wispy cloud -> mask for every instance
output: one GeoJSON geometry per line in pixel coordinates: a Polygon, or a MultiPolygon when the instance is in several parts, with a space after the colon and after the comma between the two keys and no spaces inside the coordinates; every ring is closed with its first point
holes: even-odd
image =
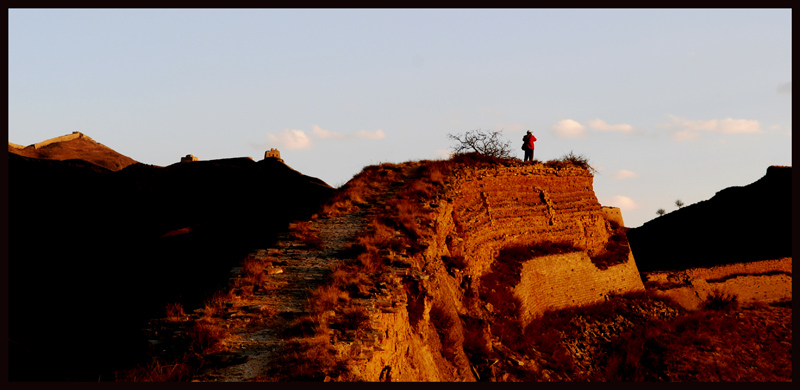
{"type": "Polygon", "coordinates": [[[792,90],[792,82],[787,82],[779,85],[776,90],[778,94],[790,94],[791,96],[792,90]]]}
{"type": "Polygon", "coordinates": [[[617,207],[624,211],[627,210],[631,210],[635,209],[639,207],[637,203],[630,198],[626,196],[621,195],[617,195],[602,199],[602,204],[606,206],[617,207]]]}
{"type": "Polygon", "coordinates": [[[560,121],[551,127],[551,130],[558,136],[564,138],[573,138],[571,139],[583,138],[585,135],[586,127],[578,122],[571,119],[566,119],[560,121]]]}
{"type": "Polygon", "coordinates": [[[363,130],[350,134],[345,134],[324,129],[317,125],[312,125],[312,133],[319,138],[324,139],[349,139],[358,138],[376,140],[385,138],[385,132],[381,129],[374,131],[363,130]]]}
{"type": "Polygon", "coordinates": [[[324,139],[333,138],[337,139],[341,139],[347,137],[343,134],[324,129],[316,125],[312,125],[312,132],[318,137],[324,139]]]}
{"type": "Polygon", "coordinates": [[[624,133],[629,133],[633,131],[633,126],[626,124],[619,124],[613,125],[609,124],[599,118],[588,122],[589,127],[594,130],[603,131],[617,132],[624,133]]]}
{"type": "Polygon", "coordinates": [[[268,138],[274,143],[278,144],[279,147],[290,150],[296,150],[309,148],[311,144],[310,138],[302,130],[286,129],[284,131],[276,135],[272,134],[268,134],[268,138]]]}
{"type": "Polygon", "coordinates": [[[383,139],[385,138],[385,134],[383,130],[379,129],[373,132],[365,130],[360,131],[356,133],[355,132],[355,137],[358,138],[362,138],[374,140],[383,139]]]}
{"type": "Polygon", "coordinates": [[[616,180],[621,180],[638,177],[640,175],[632,171],[624,169],[623,169],[619,171],[618,171],[612,175],[612,178],[616,180]]]}
{"type": "Polygon", "coordinates": [[[673,139],[680,141],[692,140],[698,138],[702,132],[707,132],[725,134],[750,134],[762,132],[761,125],[757,120],[736,119],[728,118],[720,120],[716,119],[708,120],[690,120],[669,114],[670,122],[660,124],[659,127],[675,131],[673,134],[673,139]]]}

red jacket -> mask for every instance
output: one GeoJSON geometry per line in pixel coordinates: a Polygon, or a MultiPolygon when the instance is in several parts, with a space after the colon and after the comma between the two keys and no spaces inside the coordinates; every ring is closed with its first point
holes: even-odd
{"type": "Polygon", "coordinates": [[[525,147],[526,145],[529,149],[533,150],[534,148],[534,142],[537,140],[536,137],[531,134],[527,134],[523,137],[523,142],[525,147]]]}

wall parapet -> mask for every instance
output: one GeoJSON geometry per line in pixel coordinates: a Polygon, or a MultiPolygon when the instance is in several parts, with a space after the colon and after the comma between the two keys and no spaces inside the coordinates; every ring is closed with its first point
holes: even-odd
{"type": "Polygon", "coordinates": [[[33,144],[35,149],[39,149],[50,144],[55,143],[68,141],[76,139],[81,138],[94,142],[91,138],[79,132],[76,131],[71,134],[58,137],[50,139],[37,143],[33,144]]]}

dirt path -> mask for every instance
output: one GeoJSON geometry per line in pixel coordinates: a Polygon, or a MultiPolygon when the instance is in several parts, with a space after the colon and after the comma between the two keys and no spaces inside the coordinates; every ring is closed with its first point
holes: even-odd
{"type": "MultiPolygon", "coordinates": [[[[258,250],[250,255],[260,260],[271,261],[273,266],[267,269],[266,289],[255,292],[253,296],[229,309],[229,318],[220,323],[234,336],[224,341],[227,351],[221,354],[217,362],[195,377],[194,381],[225,382],[249,381],[261,375],[269,364],[274,352],[279,350],[284,342],[279,336],[280,329],[286,326],[294,319],[306,313],[304,308],[311,293],[325,281],[325,277],[341,260],[336,256],[344,247],[351,243],[364,228],[376,208],[383,208],[386,201],[392,197],[405,182],[401,180],[388,186],[372,200],[370,207],[354,212],[336,216],[320,218],[308,221],[311,230],[316,231],[323,244],[322,249],[313,249],[293,239],[287,234],[282,235],[272,248],[258,250]],[[241,321],[245,313],[258,312],[274,314],[270,320],[256,325],[241,321]]],[[[416,167],[403,171],[404,179],[417,173],[416,167]]],[[[231,273],[239,273],[236,267],[231,273]]]]}
{"type": "Polygon", "coordinates": [[[283,341],[278,336],[279,329],[293,319],[304,313],[304,307],[310,293],[324,281],[324,277],[340,260],[334,256],[362,230],[365,222],[365,212],[362,211],[329,218],[321,218],[309,222],[311,229],[318,231],[319,236],[324,242],[323,248],[316,250],[294,241],[286,235],[282,236],[273,248],[259,250],[251,255],[261,260],[271,259],[273,266],[268,271],[267,289],[258,291],[249,299],[237,305],[239,311],[259,311],[278,314],[261,326],[243,326],[238,322],[232,321],[222,324],[230,326],[234,338],[227,340],[228,354],[226,360],[234,363],[227,366],[208,369],[196,377],[195,381],[223,381],[228,382],[247,381],[258,376],[267,365],[273,353],[281,347],[283,341]]]}

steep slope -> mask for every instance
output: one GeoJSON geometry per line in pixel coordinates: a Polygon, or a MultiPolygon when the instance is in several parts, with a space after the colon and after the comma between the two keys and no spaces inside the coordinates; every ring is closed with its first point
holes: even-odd
{"type": "Polygon", "coordinates": [[[217,347],[224,351],[208,357],[208,361],[227,361],[227,367],[205,368],[196,379],[203,380],[358,380],[381,381],[473,381],[496,377],[501,367],[526,365],[526,369],[542,373],[543,360],[520,353],[522,329],[530,319],[553,309],[602,301],[611,295],[644,289],[627,245],[623,257],[600,264],[596,260],[606,253],[620,218],[599,205],[592,191],[592,176],[586,169],[557,161],[548,164],[526,165],[509,160],[487,161],[464,159],[435,162],[426,161],[368,167],[352,180],[303,229],[298,226],[275,246],[251,254],[266,270],[279,266],[283,273],[266,272],[255,283],[254,296],[248,296],[240,283],[254,279],[238,269],[235,278],[219,306],[229,308],[218,315],[190,315],[183,320],[186,327],[209,322],[230,330],[217,347]],[[335,234],[342,218],[350,220],[357,229],[344,234],[335,234]],[[274,299],[303,288],[310,293],[305,297],[274,299]],[[246,324],[239,320],[248,307],[259,306],[260,313],[247,313],[250,319],[246,324]],[[568,295],[548,293],[547,289],[572,290],[568,295]],[[320,264],[309,269],[301,264],[320,264]]]}
{"type": "MultiPolygon", "coordinates": [[[[197,306],[227,281],[227,271],[252,249],[270,245],[291,220],[308,218],[334,191],[319,179],[305,176],[273,158],[257,162],[244,158],[193,162],[161,168],[137,163],[115,172],[92,163],[75,159],[63,161],[31,158],[9,153],[9,324],[11,380],[114,380],[113,372],[136,363],[150,347],[140,333],[149,318],[162,316],[165,304],[181,300],[197,306]]],[[[59,143],[82,141],[77,139],[59,143]]]]}
{"type": "Polygon", "coordinates": [[[778,259],[791,256],[792,230],[792,184],[791,167],[770,166],[764,177],[744,187],[733,187],[722,190],[709,200],[689,205],[645,223],[640,227],[628,230],[628,239],[641,271],[674,270],[753,261],[778,259]]]}
{"type": "Polygon", "coordinates": [[[89,137],[79,132],[75,132],[69,135],[62,136],[24,147],[10,143],[7,151],[21,156],[59,161],[77,159],[89,162],[113,171],[118,171],[137,162],[93,140],[89,137]]]}

